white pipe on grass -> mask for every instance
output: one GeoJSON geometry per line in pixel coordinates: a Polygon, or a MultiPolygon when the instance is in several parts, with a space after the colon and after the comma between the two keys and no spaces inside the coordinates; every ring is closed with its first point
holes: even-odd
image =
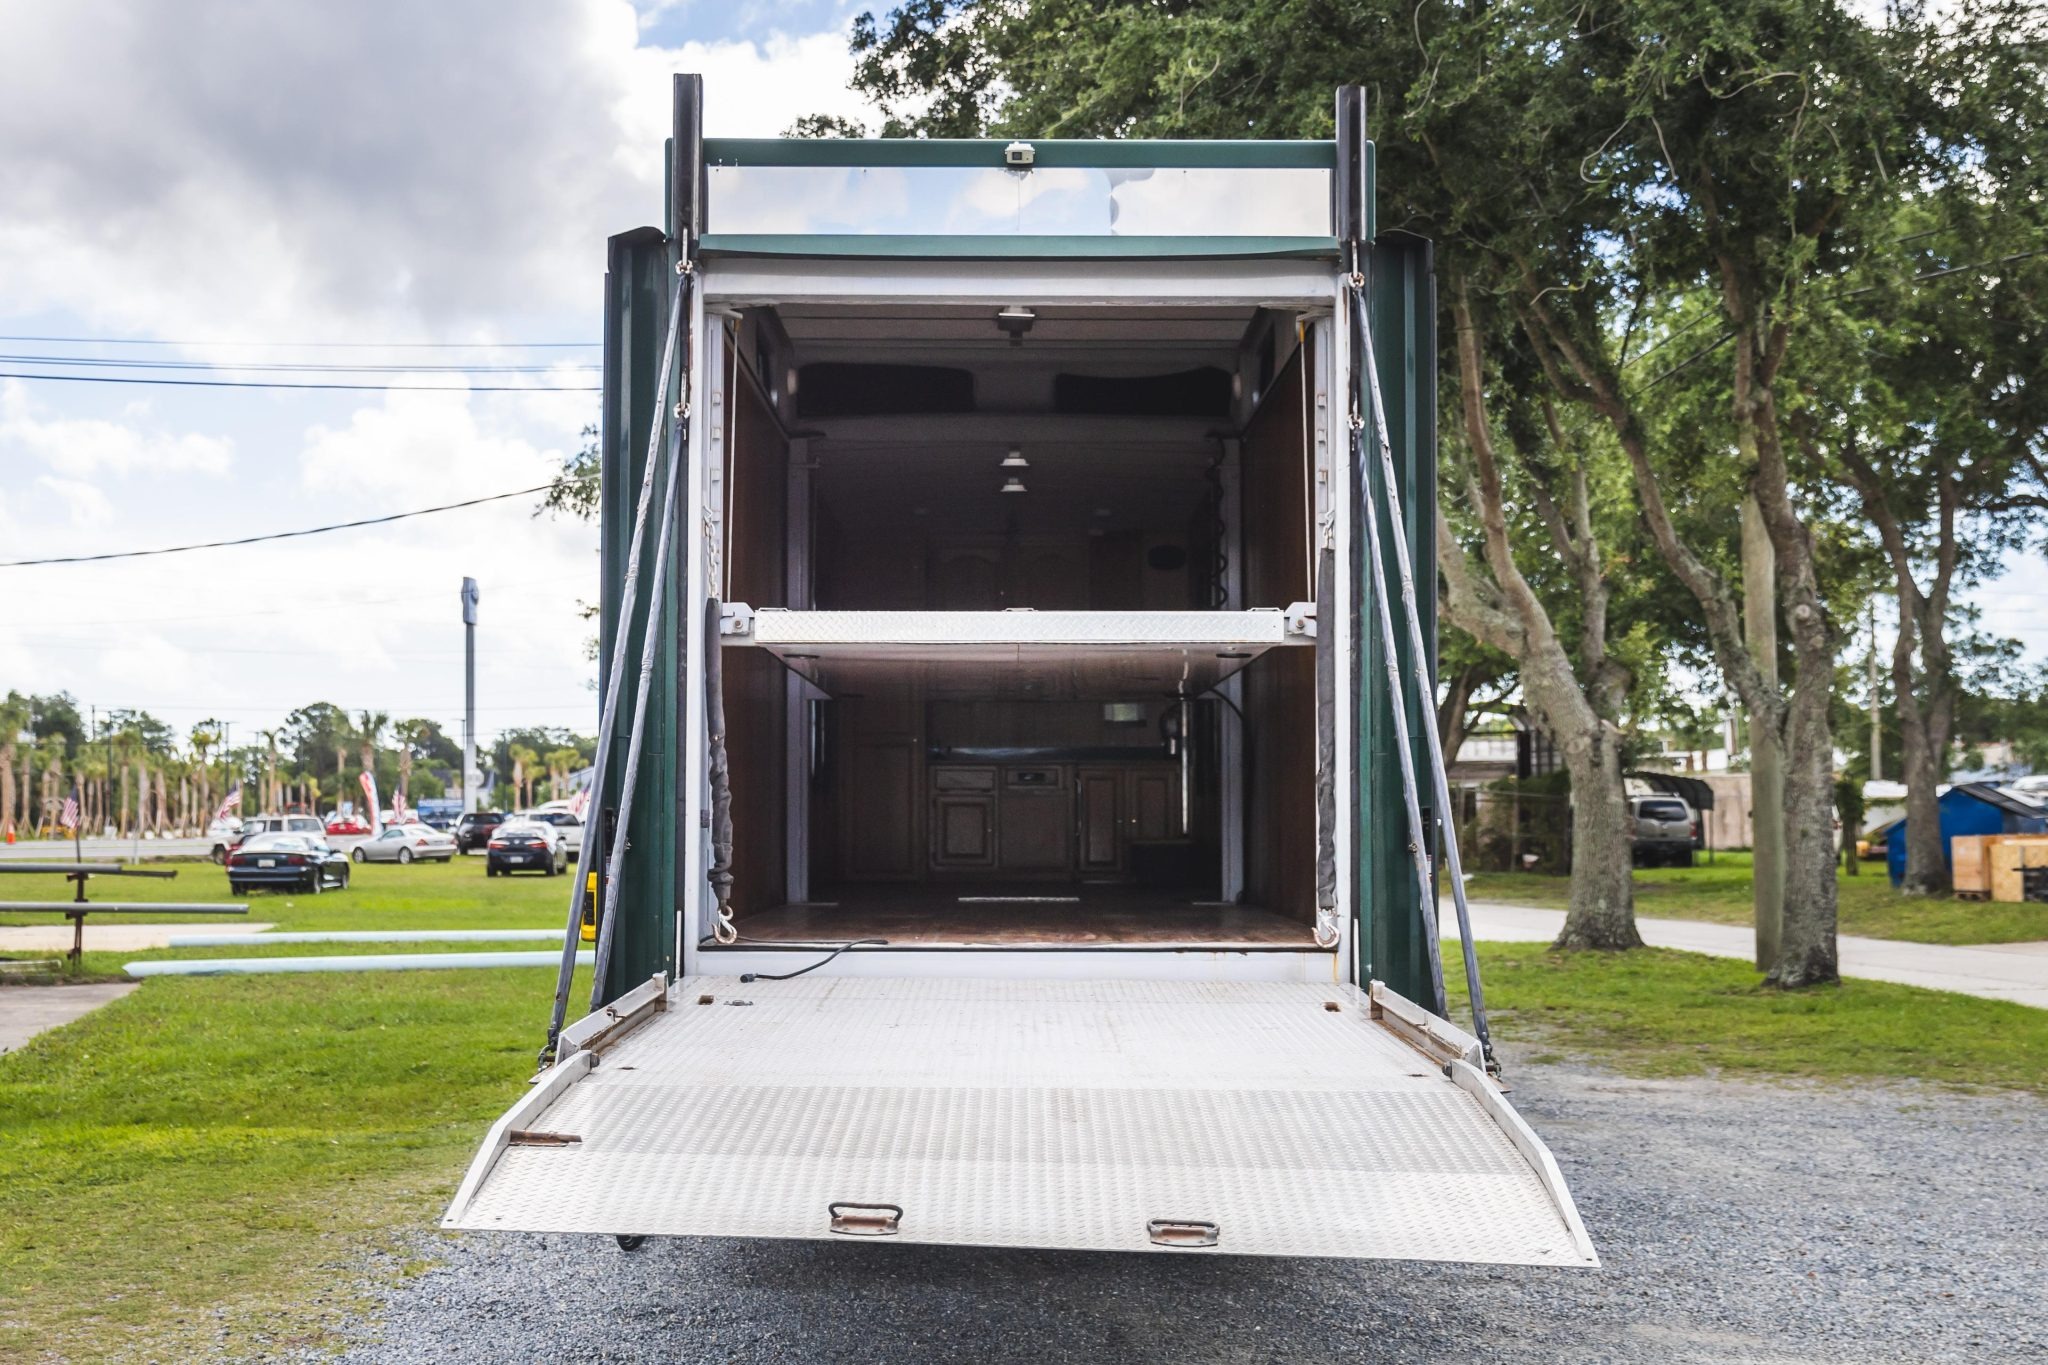
{"type": "MultiPolygon", "coordinates": [[[[137,961],[123,965],[129,977],[238,975],[298,973],[468,969],[547,966],[557,963],[560,956],[551,950],[419,954],[388,954],[333,956],[282,956],[276,957],[137,961]]],[[[594,953],[587,951],[576,954],[579,966],[594,964],[594,953]]]]}
{"type": "Polygon", "coordinates": [[[224,946],[244,946],[280,943],[360,942],[367,943],[439,942],[490,942],[557,941],[561,935],[552,929],[502,929],[498,930],[320,931],[273,933],[179,934],[168,938],[168,946],[175,948],[224,946]]]}

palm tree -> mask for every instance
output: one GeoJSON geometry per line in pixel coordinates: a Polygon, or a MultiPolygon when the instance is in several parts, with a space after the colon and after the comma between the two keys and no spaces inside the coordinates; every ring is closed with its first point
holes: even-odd
{"type": "Polygon", "coordinates": [[[13,832],[15,827],[16,789],[15,763],[17,738],[29,726],[30,716],[27,699],[10,691],[0,702],[0,836],[13,832]]]}
{"type": "Polygon", "coordinates": [[[549,752],[545,758],[550,780],[550,798],[556,800],[566,799],[569,775],[581,765],[581,753],[573,748],[563,747],[549,752]]]}
{"type": "Polygon", "coordinates": [[[277,773],[278,750],[277,743],[279,732],[274,729],[259,730],[260,737],[264,740],[267,751],[263,792],[263,811],[275,812],[280,811],[283,803],[278,786],[277,773]]]}
{"type": "Polygon", "coordinates": [[[344,713],[339,713],[334,722],[331,739],[336,761],[337,803],[346,796],[347,788],[345,781],[348,749],[356,741],[356,733],[348,724],[344,713]]]}
{"type": "MultiPolygon", "coordinates": [[[[362,771],[374,775],[375,771],[376,752],[390,719],[386,712],[358,711],[354,737],[358,741],[362,771]]],[[[373,822],[377,812],[369,812],[373,822]]]]}
{"type": "Polygon", "coordinates": [[[219,730],[213,721],[203,721],[193,726],[189,734],[189,741],[196,757],[196,793],[199,818],[210,821],[212,811],[210,801],[210,771],[207,761],[208,751],[221,740],[219,730]]]}
{"type": "Polygon", "coordinates": [[[514,744],[507,751],[513,767],[513,786],[519,805],[523,808],[531,806],[531,782],[540,757],[536,751],[525,746],[514,744]]]}

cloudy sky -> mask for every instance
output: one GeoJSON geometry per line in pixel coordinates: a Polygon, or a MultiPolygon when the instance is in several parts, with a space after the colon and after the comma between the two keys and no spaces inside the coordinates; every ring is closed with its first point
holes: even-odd
{"type": "MultiPolygon", "coordinates": [[[[814,0],[450,0],[332,4],[0,0],[0,373],[52,370],[19,357],[56,355],[245,364],[515,366],[512,374],[236,371],[234,378],[450,386],[454,391],[289,391],[0,379],[0,560],[147,548],[314,526],[539,485],[595,417],[599,289],[607,235],[658,221],[671,71],[704,72],[711,133],[773,136],[802,112],[861,112],[846,88],[849,4],[814,0]],[[453,348],[475,342],[564,345],[453,348]]],[[[373,528],[264,545],[101,564],[0,570],[0,690],[69,691],[83,707],[146,707],[182,729],[209,715],[232,721],[239,739],[313,699],[440,719],[458,734],[462,698],[461,577],[481,581],[479,728],[535,723],[595,727],[579,602],[596,594],[595,536],[588,525],[533,516],[530,498],[373,528]]],[[[155,377],[222,377],[168,368],[155,377]]]]}
{"type": "MultiPolygon", "coordinates": [[[[337,4],[0,0],[0,374],[49,371],[26,357],[146,358],[180,364],[510,366],[492,373],[242,370],[243,377],[407,385],[413,392],[226,389],[0,378],[0,560],[160,547],[374,516],[541,484],[593,418],[603,244],[609,233],[657,221],[671,71],[704,72],[712,133],[773,136],[802,112],[861,113],[846,87],[846,29],[858,5],[836,0],[369,0],[337,4]]],[[[459,724],[463,670],[457,592],[464,574],[481,580],[479,724],[595,725],[579,602],[595,596],[594,533],[585,524],[534,517],[525,499],[374,528],[264,545],[101,564],[0,570],[0,689],[70,692],[83,706],[148,708],[181,728],[215,715],[249,735],[315,698],[459,724]]],[[[1978,596],[1987,627],[2048,653],[2048,589],[2018,573],[1978,596]]]]}

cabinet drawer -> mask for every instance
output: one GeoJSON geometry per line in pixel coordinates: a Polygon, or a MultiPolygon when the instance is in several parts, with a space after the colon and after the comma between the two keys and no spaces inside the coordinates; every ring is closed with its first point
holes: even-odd
{"type": "Polygon", "coordinates": [[[996,769],[992,767],[965,767],[941,766],[930,770],[934,791],[964,791],[993,792],[996,787],[996,769]]]}

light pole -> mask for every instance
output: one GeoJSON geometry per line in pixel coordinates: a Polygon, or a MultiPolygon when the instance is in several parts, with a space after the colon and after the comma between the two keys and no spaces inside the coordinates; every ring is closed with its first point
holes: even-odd
{"type": "Polygon", "coordinates": [[[465,626],[465,706],[463,760],[463,809],[465,813],[474,813],[479,809],[478,774],[476,754],[475,709],[475,630],[480,593],[475,578],[464,577],[461,591],[462,618],[465,626]]]}

